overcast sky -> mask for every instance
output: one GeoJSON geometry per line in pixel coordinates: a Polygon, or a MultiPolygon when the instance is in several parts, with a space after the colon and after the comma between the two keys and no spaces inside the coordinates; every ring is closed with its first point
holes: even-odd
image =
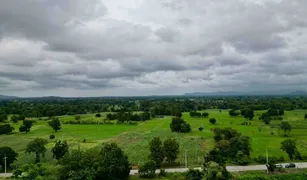
{"type": "Polygon", "coordinates": [[[307,0],[87,0],[0,0],[0,94],[24,96],[95,96],[118,95],[124,96],[139,95],[158,95],[181,94],[189,92],[236,91],[267,91],[287,89],[292,90],[307,90],[307,0]]]}

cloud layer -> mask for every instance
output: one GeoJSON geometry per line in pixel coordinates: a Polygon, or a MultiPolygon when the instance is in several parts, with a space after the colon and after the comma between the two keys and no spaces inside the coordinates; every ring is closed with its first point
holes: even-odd
{"type": "Polygon", "coordinates": [[[111,0],[93,0],[89,3],[82,0],[56,0],[52,1],[42,0],[21,1],[17,0],[5,1],[5,6],[0,6],[0,93],[24,96],[42,96],[49,95],[72,96],[137,95],[168,94],[180,94],[193,91],[227,91],[231,90],[250,91],[260,90],[301,89],[307,90],[307,18],[307,1],[303,0],[239,0],[235,2],[231,0],[191,0],[187,1],[179,0],[160,0],[156,1],[138,0],[115,1],[111,0]]]}

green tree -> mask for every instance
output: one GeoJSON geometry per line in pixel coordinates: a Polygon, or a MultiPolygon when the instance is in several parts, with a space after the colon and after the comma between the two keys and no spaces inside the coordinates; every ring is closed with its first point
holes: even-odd
{"type": "Polygon", "coordinates": [[[286,121],[282,121],[280,125],[280,129],[284,131],[284,136],[286,136],[291,132],[292,128],[291,124],[290,124],[286,121]]]}
{"type": "Polygon", "coordinates": [[[251,120],[254,118],[254,111],[251,109],[249,109],[245,112],[244,117],[245,118],[251,120]]]}
{"type": "Polygon", "coordinates": [[[162,142],[159,137],[154,137],[149,144],[150,149],[150,153],[149,158],[154,161],[156,162],[157,167],[160,167],[163,161],[165,156],[164,155],[163,149],[162,142]]]}
{"type": "Polygon", "coordinates": [[[269,164],[266,164],[267,168],[267,170],[271,173],[273,173],[277,168],[276,164],[273,162],[269,162],[269,164]]]}
{"type": "Polygon", "coordinates": [[[102,157],[100,167],[97,172],[96,179],[113,180],[122,179],[120,180],[125,180],[129,179],[130,169],[131,171],[131,166],[128,160],[128,158],[120,148],[114,143],[109,143],[104,145],[100,153],[102,157]]]}
{"type": "Polygon", "coordinates": [[[214,118],[210,118],[209,121],[211,124],[216,124],[216,119],[214,118]]]}
{"type": "Polygon", "coordinates": [[[98,113],[94,116],[98,118],[102,116],[100,115],[102,114],[98,113]]]}
{"type": "Polygon", "coordinates": [[[209,113],[208,112],[204,112],[203,114],[202,112],[202,116],[207,118],[208,116],[209,118],[209,113]]]}
{"type": "Polygon", "coordinates": [[[163,144],[163,151],[166,158],[166,160],[169,164],[174,163],[177,158],[177,157],[179,153],[179,143],[173,138],[169,138],[165,140],[163,144]]]}
{"type": "Polygon", "coordinates": [[[174,117],[172,120],[171,125],[170,123],[170,128],[172,132],[186,133],[191,131],[191,129],[190,124],[189,124],[185,121],[179,117],[174,117]]]}
{"type": "Polygon", "coordinates": [[[9,124],[0,124],[0,135],[3,134],[10,134],[14,129],[14,127],[9,124]]]}
{"type": "Polygon", "coordinates": [[[286,141],[285,139],[282,143],[281,141],[281,150],[285,151],[288,155],[291,161],[293,159],[295,154],[297,150],[296,143],[296,141],[288,139],[286,141]]]}
{"type": "Polygon", "coordinates": [[[157,175],[155,174],[156,168],[157,166],[155,161],[151,160],[149,161],[144,164],[140,166],[138,172],[140,177],[145,178],[153,178],[157,175]]]}
{"type": "Polygon", "coordinates": [[[307,113],[305,113],[304,118],[306,121],[307,117],[307,113]]]}
{"type": "Polygon", "coordinates": [[[7,114],[3,111],[0,111],[0,122],[3,122],[7,120],[8,118],[7,114]]]}
{"type": "Polygon", "coordinates": [[[56,141],[54,146],[51,151],[53,154],[53,158],[57,159],[58,160],[63,157],[64,157],[65,154],[68,153],[68,149],[69,149],[67,142],[65,141],[62,142],[61,140],[57,141],[56,141]]]}
{"type": "Polygon", "coordinates": [[[0,147],[0,165],[3,169],[5,165],[5,161],[4,159],[6,156],[6,163],[7,167],[11,167],[9,166],[16,160],[17,160],[18,155],[19,154],[14,151],[14,150],[9,147],[3,146],[5,147],[0,147]]]}
{"type": "Polygon", "coordinates": [[[48,122],[48,125],[53,128],[53,130],[57,132],[57,131],[61,129],[61,123],[59,119],[60,118],[53,118],[52,120],[48,122]]]}
{"type": "Polygon", "coordinates": [[[284,114],[284,110],[282,109],[281,108],[278,112],[279,116],[283,116],[284,114]]]}
{"type": "Polygon", "coordinates": [[[19,119],[18,120],[18,116],[14,115],[11,117],[11,120],[12,122],[17,123],[19,119]]]}
{"type": "Polygon", "coordinates": [[[234,109],[233,109],[229,111],[229,115],[233,117],[235,117],[239,115],[240,113],[234,109]]]}
{"type": "Polygon", "coordinates": [[[24,120],[22,125],[20,126],[19,131],[22,132],[26,132],[26,133],[30,132],[31,127],[33,126],[34,121],[28,120],[24,120]]]}
{"type": "Polygon", "coordinates": [[[47,150],[45,146],[47,143],[48,145],[48,141],[44,139],[40,138],[35,138],[34,140],[30,141],[26,148],[26,153],[35,153],[36,159],[35,157],[35,161],[36,163],[40,162],[40,160],[41,154],[43,158],[45,154],[45,153],[47,150]]]}

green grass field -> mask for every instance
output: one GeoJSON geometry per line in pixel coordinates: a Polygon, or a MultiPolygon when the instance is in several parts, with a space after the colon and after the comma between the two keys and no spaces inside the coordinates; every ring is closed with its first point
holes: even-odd
{"type": "MultiPolygon", "coordinates": [[[[112,141],[118,143],[128,155],[129,159],[132,164],[139,164],[145,162],[149,154],[149,142],[152,138],[157,136],[163,139],[170,137],[175,137],[180,144],[180,154],[178,160],[180,164],[184,165],[184,153],[186,150],[188,157],[188,162],[189,166],[200,166],[203,160],[203,156],[214,146],[213,135],[210,128],[221,127],[230,127],[237,130],[243,134],[252,137],[252,158],[260,155],[264,155],[267,147],[270,156],[284,156],[287,160],[287,155],[280,150],[280,142],[287,138],[289,138],[297,140],[299,150],[303,156],[307,156],[307,121],[303,120],[304,114],[307,112],[302,110],[288,111],[285,112],[284,119],[288,121],[295,126],[289,137],[283,137],[282,133],[277,129],[273,129],[261,122],[258,118],[262,111],[255,112],[255,117],[248,126],[240,124],[246,120],[242,117],[230,117],[227,109],[220,112],[217,110],[208,110],[210,115],[209,118],[190,118],[189,113],[183,113],[183,118],[191,124],[192,132],[185,134],[180,134],[171,132],[169,126],[172,117],[166,117],[162,119],[155,119],[145,122],[141,122],[137,125],[120,124],[82,125],[74,125],[62,124],[62,130],[54,133],[45,120],[38,120],[29,133],[27,134],[17,132],[19,124],[14,124],[16,131],[14,134],[6,135],[0,135],[0,146],[8,146],[20,153],[18,164],[34,161],[34,155],[25,155],[24,151],[28,142],[37,137],[49,139],[49,134],[54,134],[57,140],[67,140],[72,148],[88,148],[98,146],[107,141],[112,141]],[[212,126],[209,122],[210,117],[217,118],[217,124],[212,126]],[[197,129],[202,126],[205,129],[201,132],[197,129]],[[87,139],[84,144],[83,139],[87,139]]],[[[94,114],[89,114],[82,116],[82,119],[98,119],[102,121],[106,113],[102,113],[102,118],[96,118],[94,114]]],[[[61,116],[61,121],[73,120],[75,116],[61,116]]],[[[50,149],[47,153],[44,161],[52,162],[50,149]]],[[[53,140],[49,140],[48,147],[51,149],[53,140]]],[[[277,124],[281,121],[275,120],[271,124],[277,124]]]]}

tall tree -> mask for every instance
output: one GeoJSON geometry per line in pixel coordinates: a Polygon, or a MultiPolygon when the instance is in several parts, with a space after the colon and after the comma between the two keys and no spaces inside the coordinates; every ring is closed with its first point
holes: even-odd
{"type": "Polygon", "coordinates": [[[280,125],[280,129],[284,131],[284,136],[286,136],[291,132],[292,128],[291,124],[288,123],[290,122],[282,121],[280,125]]]}
{"type": "Polygon", "coordinates": [[[18,155],[19,154],[14,151],[14,150],[9,147],[3,146],[5,147],[0,147],[0,167],[1,165],[3,169],[5,165],[5,161],[4,159],[6,156],[6,163],[7,167],[11,167],[9,166],[16,160],[17,160],[18,155]]]}
{"type": "Polygon", "coordinates": [[[105,144],[102,149],[100,155],[101,153],[102,158],[101,163],[96,176],[96,179],[115,180],[119,179],[124,180],[125,180],[129,179],[130,169],[131,171],[131,166],[128,160],[128,158],[125,154],[122,149],[120,149],[115,143],[111,143],[109,144],[105,144]]]}
{"type": "Polygon", "coordinates": [[[64,156],[68,151],[69,147],[68,146],[67,141],[63,141],[63,143],[60,139],[59,141],[56,141],[54,146],[51,151],[52,151],[53,155],[53,159],[54,158],[58,160],[64,156]]]}
{"type": "Polygon", "coordinates": [[[47,143],[48,145],[48,141],[44,139],[40,138],[36,138],[30,142],[29,143],[26,148],[26,153],[35,153],[36,159],[35,157],[35,161],[36,163],[40,162],[40,160],[41,154],[43,158],[45,154],[45,153],[47,150],[45,146],[47,143]]]}
{"type": "Polygon", "coordinates": [[[163,149],[162,142],[159,137],[154,137],[149,144],[150,148],[150,152],[151,152],[149,156],[150,159],[154,161],[155,161],[157,166],[160,167],[163,161],[165,156],[164,155],[163,149]]]}
{"type": "Polygon", "coordinates": [[[168,139],[164,141],[163,146],[163,151],[166,158],[166,161],[170,164],[174,162],[176,161],[174,160],[176,160],[179,153],[179,143],[173,138],[168,138],[168,139]]]}
{"type": "Polygon", "coordinates": [[[281,149],[287,153],[291,161],[293,159],[295,154],[297,150],[296,143],[296,141],[288,139],[286,141],[285,139],[282,143],[281,141],[281,149]]]}
{"type": "Polygon", "coordinates": [[[61,123],[59,119],[60,118],[52,118],[52,120],[48,122],[48,125],[53,128],[53,130],[57,132],[57,131],[61,129],[61,123]]]}
{"type": "Polygon", "coordinates": [[[28,120],[24,120],[22,125],[20,126],[19,131],[22,132],[26,132],[26,133],[30,132],[31,127],[33,126],[34,121],[28,120]]]}
{"type": "Polygon", "coordinates": [[[254,111],[251,109],[249,109],[245,112],[244,117],[245,118],[251,120],[254,118],[254,111]]]}

